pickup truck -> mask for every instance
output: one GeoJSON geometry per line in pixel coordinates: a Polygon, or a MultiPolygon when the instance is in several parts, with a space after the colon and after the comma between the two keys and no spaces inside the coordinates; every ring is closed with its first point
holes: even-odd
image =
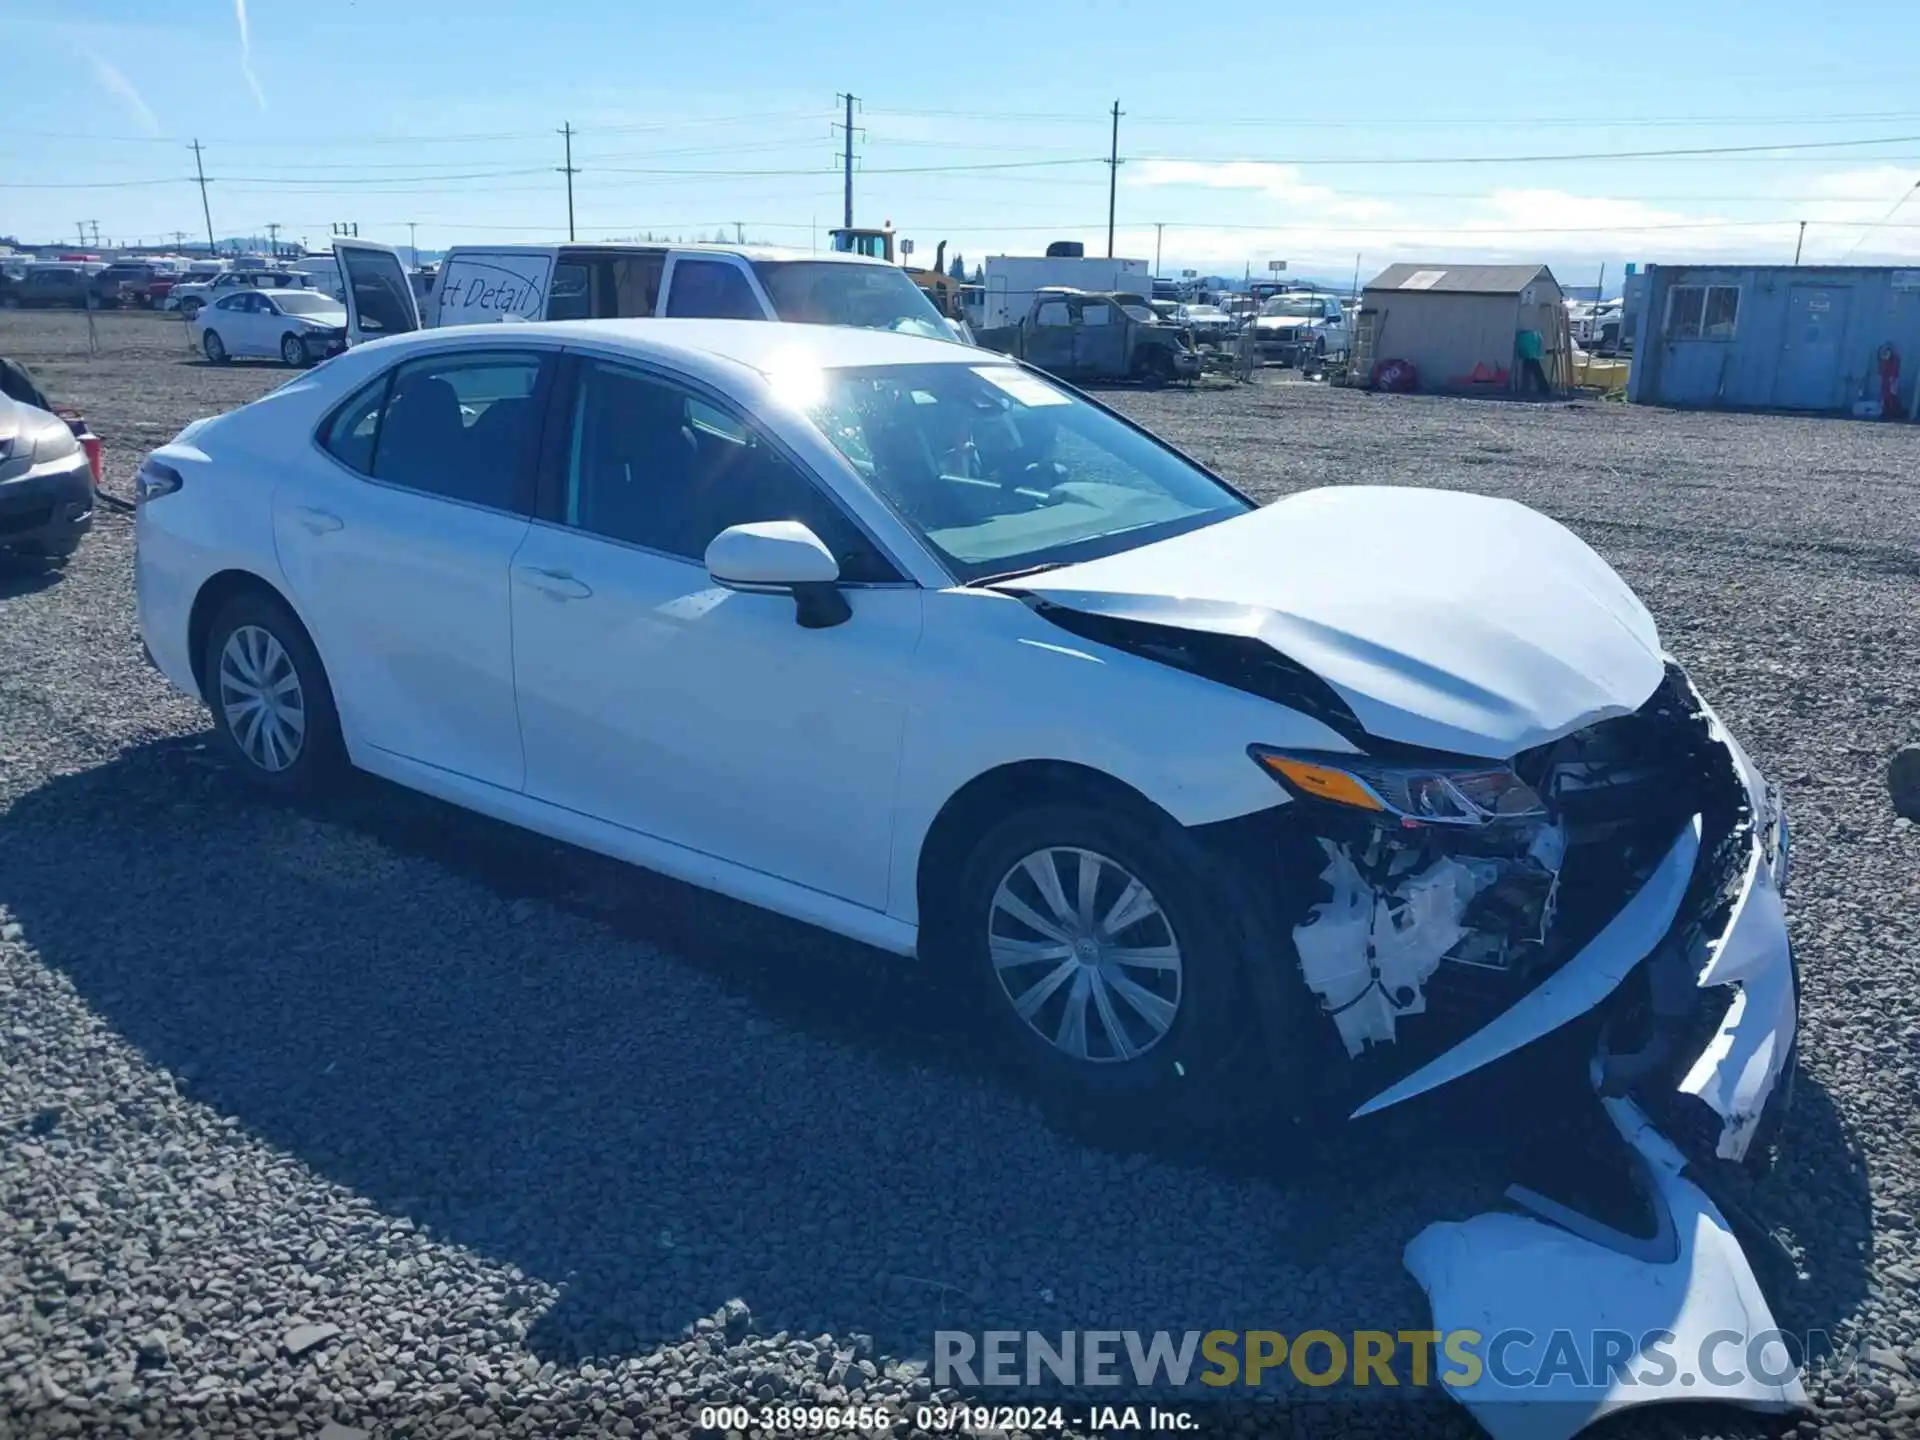
{"type": "Polygon", "coordinates": [[[1027,315],[1014,325],[979,330],[975,336],[977,345],[1026,360],[1037,367],[1067,379],[1133,379],[1152,388],[1200,374],[1202,362],[1185,328],[1159,319],[1143,296],[1051,288],[1037,291],[1027,315]]]}

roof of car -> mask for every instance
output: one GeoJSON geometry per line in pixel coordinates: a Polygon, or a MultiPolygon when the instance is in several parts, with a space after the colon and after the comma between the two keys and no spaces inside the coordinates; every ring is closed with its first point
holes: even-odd
{"type": "Polygon", "coordinates": [[[497,345],[536,336],[567,342],[613,344],[636,354],[661,358],[713,357],[765,373],[798,359],[824,368],[872,367],[926,363],[1011,364],[1005,355],[947,341],[863,328],[768,321],[645,318],[468,325],[418,330],[379,344],[450,343],[497,345]]]}
{"type": "Polygon", "coordinates": [[[876,257],[838,251],[815,251],[763,245],[708,242],[684,243],[659,241],[634,243],[598,242],[565,242],[492,244],[481,242],[454,245],[447,253],[449,257],[465,252],[480,254],[540,253],[562,249],[572,252],[607,253],[630,253],[638,251],[681,252],[739,256],[749,260],[770,261],[812,261],[880,265],[890,263],[876,257]]]}

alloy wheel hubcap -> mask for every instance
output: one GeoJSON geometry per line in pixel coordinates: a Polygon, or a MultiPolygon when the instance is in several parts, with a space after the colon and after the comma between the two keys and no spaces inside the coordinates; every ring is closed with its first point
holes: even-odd
{"type": "Polygon", "coordinates": [[[219,705],[228,729],[247,758],[268,772],[281,772],[297,761],[304,741],[306,714],[299,676],[286,650],[268,630],[250,625],[236,628],[221,651],[218,677],[219,705]]]}
{"type": "Polygon", "coordinates": [[[1051,847],[1026,856],[1006,873],[995,891],[988,916],[988,950],[1002,990],[1018,1016],[1042,1039],[1074,1060],[1101,1063],[1135,1060],[1157,1045],[1173,1026],[1182,999],[1183,967],[1179,944],[1154,896],[1139,879],[1108,857],[1078,847],[1051,847]]]}

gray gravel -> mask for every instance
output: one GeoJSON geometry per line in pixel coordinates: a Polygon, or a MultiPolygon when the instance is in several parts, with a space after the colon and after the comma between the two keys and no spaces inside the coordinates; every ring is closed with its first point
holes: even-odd
{"type": "MultiPolygon", "coordinates": [[[[1135,1155],[1090,1147],[999,1081],[937,982],[832,938],[367,781],[309,811],[275,808],[240,790],[212,757],[203,714],[143,667],[134,630],[129,523],[110,513],[65,574],[0,574],[0,1397],[0,1433],[318,1433],[322,1424],[401,1434],[686,1434],[701,1402],[763,1396],[903,1403],[931,1389],[920,1370],[936,1328],[1423,1328],[1427,1309],[1398,1254],[1425,1222],[1490,1205],[1509,1172],[1496,1152],[1334,1145],[1309,1169],[1265,1132],[1135,1155]]],[[[1322,482],[1431,483],[1511,495],[1568,522],[1615,563],[1652,606],[1672,647],[1789,798],[1796,845],[1792,922],[1805,973],[1804,1076],[1781,1167],[1745,1197],[1804,1272],[1773,1293],[1782,1325],[1880,1345],[1879,1366],[1822,1389],[1813,1429],[1913,1433],[1919,1368],[1920,836],[1887,803],[1886,761],[1920,730],[1920,515],[1908,486],[1915,432],[1888,425],[1382,397],[1264,384],[1247,390],[1117,395],[1118,403],[1265,498],[1322,482]]],[[[193,417],[263,393],[284,370],[192,364],[177,322],[106,316],[96,360],[75,317],[5,314],[0,345],[85,409],[108,442],[108,489],[124,493],[139,455],[193,417]]],[[[1457,1408],[1314,1405],[1211,1420],[1257,1433],[1475,1434],[1457,1408]]],[[[1780,1433],[1734,1411],[1689,1407],[1625,1418],[1617,1434],[1780,1433]]]]}

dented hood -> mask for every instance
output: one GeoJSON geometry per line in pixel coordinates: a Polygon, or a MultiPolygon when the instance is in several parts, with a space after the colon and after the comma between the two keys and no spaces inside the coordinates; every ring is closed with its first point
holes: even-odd
{"type": "Polygon", "coordinates": [[[1451,491],[1358,486],[1314,489],[1198,531],[1020,581],[1017,588],[1065,608],[1168,626],[1252,636],[1316,673],[1340,694],[1369,735],[1469,755],[1502,758],[1642,705],[1665,673],[1660,642],[1650,614],[1606,562],[1564,526],[1515,502],[1451,491]]]}

